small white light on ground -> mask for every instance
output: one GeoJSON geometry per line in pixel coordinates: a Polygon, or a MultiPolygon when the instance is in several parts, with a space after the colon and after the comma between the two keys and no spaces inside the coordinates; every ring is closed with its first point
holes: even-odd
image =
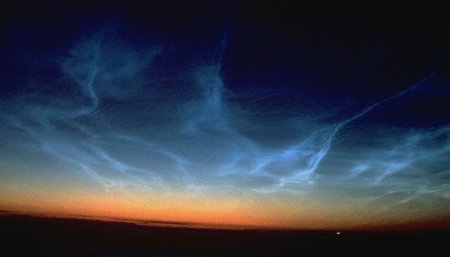
{"type": "Polygon", "coordinates": [[[340,235],[342,233],[340,232],[336,232],[336,235],[340,235]]]}

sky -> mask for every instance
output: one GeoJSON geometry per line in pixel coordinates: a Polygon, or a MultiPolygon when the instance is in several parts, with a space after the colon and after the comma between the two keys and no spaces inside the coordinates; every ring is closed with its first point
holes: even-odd
{"type": "Polygon", "coordinates": [[[332,4],[243,3],[239,1],[181,3],[176,2],[139,4],[111,1],[64,3],[45,1],[28,4],[16,2],[4,3],[1,16],[0,85],[0,209],[5,210],[49,214],[267,227],[328,229],[400,224],[420,220],[450,220],[450,18],[443,2],[412,4],[332,4]]]}

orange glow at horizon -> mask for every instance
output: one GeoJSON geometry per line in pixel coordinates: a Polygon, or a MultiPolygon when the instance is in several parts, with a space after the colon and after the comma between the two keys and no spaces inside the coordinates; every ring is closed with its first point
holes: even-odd
{"type": "Polygon", "coordinates": [[[295,221],[303,220],[302,223],[310,225],[316,223],[312,217],[308,217],[312,210],[304,213],[298,211],[292,212],[282,206],[266,205],[236,198],[220,196],[216,197],[199,194],[180,193],[145,195],[138,197],[134,195],[125,195],[121,192],[111,191],[95,192],[63,190],[39,190],[16,186],[15,188],[3,189],[0,195],[0,207],[17,211],[57,215],[67,215],[142,220],[155,220],[171,222],[182,222],[221,225],[236,225],[266,227],[295,227],[295,221]]]}
{"type": "Polygon", "coordinates": [[[286,217],[277,212],[260,206],[247,206],[243,203],[234,199],[215,199],[201,195],[191,196],[176,194],[165,196],[153,197],[163,199],[150,202],[131,197],[127,198],[116,192],[106,192],[100,195],[91,196],[84,194],[77,195],[60,192],[56,193],[26,192],[21,193],[10,191],[9,194],[2,193],[0,200],[0,207],[17,211],[53,215],[91,216],[89,217],[141,220],[150,220],[172,222],[182,222],[203,224],[220,225],[264,226],[273,227],[290,227],[289,222],[283,221],[286,217]]]}
{"type": "Polygon", "coordinates": [[[250,197],[227,195],[210,195],[202,193],[184,192],[163,193],[159,192],[144,192],[131,194],[124,191],[110,190],[104,190],[94,191],[81,188],[59,188],[59,189],[20,187],[16,185],[14,188],[3,187],[0,191],[0,209],[30,213],[59,216],[84,216],[101,219],[106,218],[142,221],[182,222],[215,226],[242,226],[276,228],[325,229],[351,228],[360,225],[393,224],[401,218],[390,215],[380,215],[380,213],[365,213],[354,208],[338,208],[322,203],[307,202],[301,203],[295,203],[288,199],[282,201],[262,195],[259,200],[254,194],[250,197]]]}

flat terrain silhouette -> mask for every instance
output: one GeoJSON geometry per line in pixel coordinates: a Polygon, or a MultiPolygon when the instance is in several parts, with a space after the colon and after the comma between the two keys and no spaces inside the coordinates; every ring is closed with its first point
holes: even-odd
{"type": "Polygon", "coordinates": [[[449,230],[443,231],[376,232],[350,232],[342,231],[339,235],[334,231],[286,231],[242,229],[238,230],[226,229],[215,229],[141,225],[125,222],[89,220],[85,219],[40,217],[3,213],[0,217],[0,227],[3,256],[83,256],[230,256],[337,256],[443,256],[448,250],[450,235],[449,230]]]}

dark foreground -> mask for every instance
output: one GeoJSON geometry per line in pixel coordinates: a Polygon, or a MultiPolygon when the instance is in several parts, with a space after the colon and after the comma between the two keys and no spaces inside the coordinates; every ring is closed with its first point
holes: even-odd
{"type": "Polygon", "coordinates": [[[273,256],[279,257],[298,256],[429,256],[446,256],[450,251],[450,232],[392,232],[388,233],[344,232],[339,236],[334,232],[312,232],[236,230],[219,230],[141,226],[127,223],[55,218],[43,218],[15,215],[0,215],[1,250],[0,256],[156,256],[273,256]]]}

